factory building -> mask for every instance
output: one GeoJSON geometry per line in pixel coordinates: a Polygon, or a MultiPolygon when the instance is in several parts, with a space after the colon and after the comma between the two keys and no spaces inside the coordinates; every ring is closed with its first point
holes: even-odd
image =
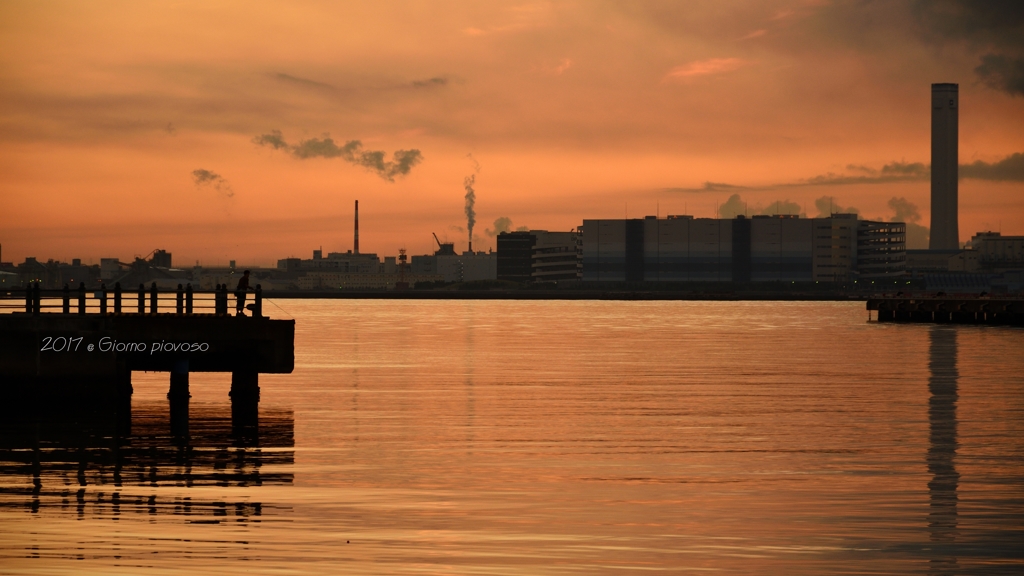
{"type": "Polygon", "coordinates": [[[837,214],[830,218],[805,219],[790,215],[743,217],[732,219],[708,219],[685,216],[653,217],[628,220],[584,220],[582,231],[583,279],[587,281],[638,282],[778,282],[843,281],[859,278],[884,278],[903,274],[905,242],[905,224],[861,221],[852,214],[837,214]]]}
{"type": "Polygon", "coordinates": [[[440,281],[451,283],[493,280],[497,279],[497,255],[493,253],[465,251],[460,255],[455,252],[454,243],[442,242],[435,236],[438,248],[433,255],[412,256],[410,267],[412,274],[425,275],[438,275],[440,281]]]}
{"type": "Polygon", "coordinates": [[[504,232],[499,234],[497,240],[497,279],[523,283],[547,281],[573,281],[582,279],[582,240],[580,232],[551,232],[543,230],[504,232]]]}

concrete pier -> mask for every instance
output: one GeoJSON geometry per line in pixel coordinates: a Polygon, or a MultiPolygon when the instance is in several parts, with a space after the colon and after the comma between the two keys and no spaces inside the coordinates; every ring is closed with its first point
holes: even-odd
{"type": "Polygon", "coordinates": [[[227,290],[221,286],[215,294],[215,313],[193,314],[192,290],[177,290],[175,306],[164,308],[174,312],[159,313],[159,296],[154,289],[139,291],[140,313],[123,313],[119,301],[115,300],[115,313],[108,313],[105,289],[95,307],[99,313],[88,313],[85,291],[79,289],[78,306],[70,306],[70,291],[61,291],[56,313],[48,312],[38,290],[26,290],[24,313],[0,314],[0,399],[35,403],[108,403],[131,415],[132,371],[168,372],[169,378],[168,397],[173,435],[188,436],[189,376],[192,372],[232,372],[231,396],[233,417],[240,428],[254,427],[258,421],[259,373],[290,373],[294,366],[294,321],[263,318],[257,291],[257,303],[250,307],[253,316],[227,315],[227,290]],[[144,297],[149,295],[149,312],[144,308],[144,297]]]}

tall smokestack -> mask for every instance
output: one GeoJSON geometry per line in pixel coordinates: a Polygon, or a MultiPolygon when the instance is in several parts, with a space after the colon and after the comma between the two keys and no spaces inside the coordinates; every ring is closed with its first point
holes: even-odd
{"type": "Polygon", "coordinates": [[[934,250],[955,250],[959,248],[958,220],[958,84],[948,83],[932,84],[932,132],[931,155],[931,227],[929,249],[934,250]]]}
{"type": "Polygon", "coordinates": [[[355,208],[354,231],[354,247],[353,252],[358,255],[359,252],[359,223],[358,204],[358,200],[355,200],[355,208]]]}

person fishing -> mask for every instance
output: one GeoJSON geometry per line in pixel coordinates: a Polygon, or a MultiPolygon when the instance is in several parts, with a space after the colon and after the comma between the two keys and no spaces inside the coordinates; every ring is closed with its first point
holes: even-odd
{"type": "Polygon", "coordinates": [[[250,270],[245,270],[237,285],[235,293],[236,297],[236,316],[244,316],[245,303],[246,297],[246,292],[250,289],[249,282],[250,270]]]}

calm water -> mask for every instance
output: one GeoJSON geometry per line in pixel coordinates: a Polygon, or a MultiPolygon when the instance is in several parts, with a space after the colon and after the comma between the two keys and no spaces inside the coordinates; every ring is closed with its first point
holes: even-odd
{"type": "Polygon", "coordinates": [[[190,438],[169,436],[166,374],[135,374],[131,428],[119,430],[109,420],[57,415],[46,421],[3,420],[0,452],[0,573],[102,573],[603,574],[699,571],[746,574],[899,573],[1024,573],[1024,330],[999,328],[869,324],[863,303],[278,301],[298,323],[294,374],[263,377],[259,432],[232,430],[226,375],[193,375],[190,438]]]}

